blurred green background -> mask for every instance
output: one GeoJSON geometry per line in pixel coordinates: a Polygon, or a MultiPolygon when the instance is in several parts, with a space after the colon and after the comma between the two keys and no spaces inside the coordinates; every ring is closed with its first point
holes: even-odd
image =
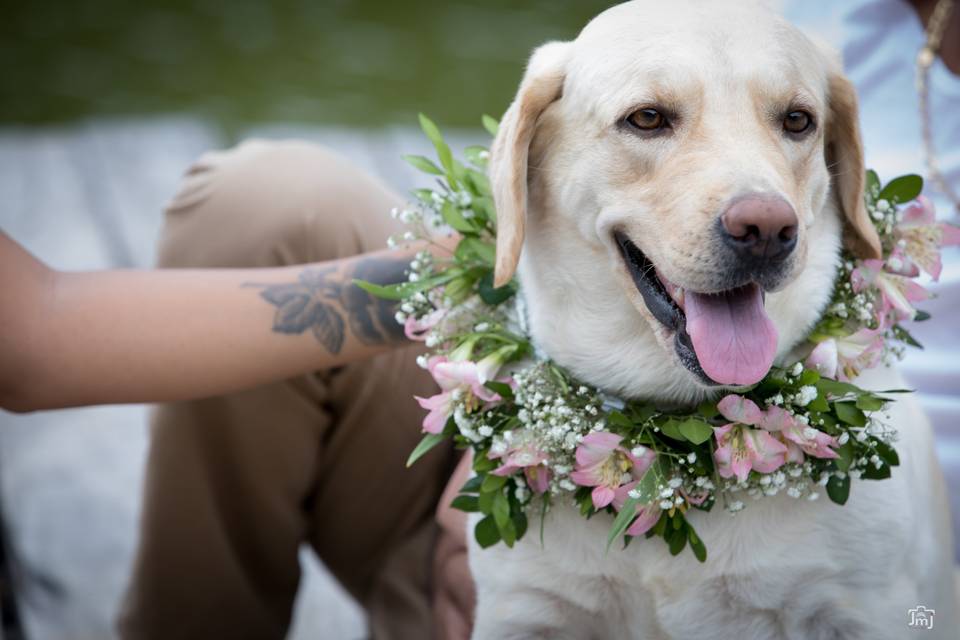
{"type": "Polygon", "coordinates": [[[512,96],[531,48],[547,40],[573,38],[586,21],[612,2],[592,0],[476,1],[298,0],[268,1],[180,0],[60,0],[34,1],[7,2],[0,13],[0,123],[42,124],[95,116],[190,112],[220,125],[228,132],[256,123],[281,121],[374,127],[395,124],[415,124],[415,114],[422,110],[447,126],[476,126],[480,112],[500,116],[512,96]]]}

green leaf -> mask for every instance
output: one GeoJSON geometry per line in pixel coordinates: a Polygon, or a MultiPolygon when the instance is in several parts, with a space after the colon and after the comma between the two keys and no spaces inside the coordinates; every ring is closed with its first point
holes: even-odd
{"type": "Polygon", "coordinates": [[[854,454],[854,446],[852,441],[849,441],[835,450],[839,457],[835,461],[837,467],[840,471],[847,472],[853,460],[854,454]]]}
{"type": "Polygon", "coordinates": [[[481,492],[478,497],[478,508],[481,513],[488,515],[492,514],[493,503],[494,499],[497,494],[496,492],[481,492]]]}
{"type": "Polygon", "coordinates": [[[867,420],[862,410],[858,409],[854,402],[845,401],[834,403],[835,412],[837,416],[841,421],[854,426],[862,427],[866,425],[867,420]]]}
{"type": "Polygon", "coordinates": [[[716,402],[708,401],[699,405],[697,410],[699,414],[703,416],[704,418],[711,419],[719,415],[719,412],[716,406],[716,402]]]}
{"type": "Polygon", "coordinates": [[[433,288],[450,281],[459,276],[463,272],[458,268],[448,268],[437,275],[414,282],[406,282],[389,285],[380,285],[361,280],[352,280],[355,285],[374,296],[390,300],[399,300],[410,296],[418,292],[433,288]]]}
{"type": "Polygon", "coordinates": [[[880,184],[879,177],[875,171],[871,169],[866,171],[865,192],[865,198],[869,203],[873,203],[877,195],[880,191],[880,184]]]}
{"type": "Polygon", "coordinates": [[[702,563],[706,561],[707,557],[707,550],[704,544],[692,527],[687,522],[688,538],[691,549],[698,560],[702,563]]]}
{"type": "Polygon", "coordinates": [[[624,414],[618,410],[613,410],[608,413],[607,418],[608,421],[611,425],[621,427],[627,429],[633,429],[633,422],[624,414]]]}
{"type": "Polygon", "coordinates": [[[905,203],[912,201],[921,194],[923,186],[923,180],[920,175],[909,174],[892,179],[881,191],[879,195],[879,199],[884,199],[894,204],[905,203]]]}
{"type": "Polygon", "coordinates": [[[818,396],[807,405],[808,410],[816,412],[824,412],[829,410],[829,403],[826,396],[826,393],[818,392],[818,396]]]}
{"type": "Polygon", "coordinates": [[[487,381],[483,385],[503,398],[508,399],[513,398],[513,390],[508,383],[494,381],[487,381]]]}
{"type": "Polygon", "coordinates": [[[849,497],[850,485],[850,476],[845,476],[842,480],[835,476],[831,476],[827,484],[826,488],[828,496],[833,502],[839,505],[844,505],[849,497]]]}
{"type": "Polygon", "coordinates": [[[879,457],[892,466],[898,466],[900,462],[898,454],[895,449],[886,443],[876,439],[873,443],[879,457]]]}
{"type": "Polygon", "coordinates": [[[799,384],[803,386],[809,385],[813,385],[821,379],[821,376],[819,372],[813,369],[804,369],[799,379],[799,384]]]}
{"type": "Polygon", "coordinates": [[[481,119],[483,126],[488,132],[491,136],[496,137],[499,127],[498,121],[494,118],[486,114],[483,114],[481,119]]]}
{"type": "Polygon", "coordinates": [[[908,331],[898,324],[893,326],[892,329],[895,337],[905,343],[909,345],[922,350],[924,346],[916,340],[909,331],[908,331]]]}
{"type": "Polygon", "coordinates": [[[659,485],[663,483],[663,473],[661,464],[659,458],[652,463],[636,486],[635,489],[639,495],[638,501],[642,504],[647,504],[656,499],[659,485]]]}
{"type": "MultiPolygon", "coordinates": [[[[475,227],[467,219],[463,217],[461,210],[450,200],[446,200],[441,207],[441,216],[446,224],[452,228],[462,233],[476,233],[475,227]]],[[[467,239],[463,239],[458,245],[457,249],[459,250],[460,246],[467,239]]]]}
{"type": "Polygon", "coordinates": [[[457,182],[456,173],[452,153],[448,145],[444,141],[438,128],[433,121],[421,113],[419,117],[421,128],[434,145],[441,165],[444,169],[451,186],[456,186],[457,182]]]}
{"type": "Polygon", "coordinates": [[[514,511],[511,516],[514,527],[516,540],[520,540],[524,535],[528,528],[528,519],[523,511],[514,511]]]}
{"type": "Polygon", "coordinates": [[[494,495],[491,512],[499,528],[501,528],[501,535],[503,532],[503,528],[510,519],[510,509],[509,500],[501,490],[494,495]]]}
{"type": "Polygon", "coordinates": [[[410,455],[405,465],[409,467],[424,455],[447,438],[442,434],[427,434],[421,441],[410,455]]]}
{"type": "Polygon", "coordinates": [[[478,286],[478,292],[482,300],[487,304],[494,306],[498,305],[512,297],[516,292],[516,285],[512,282],[498,288],[493,286],[494,271],[489,271],[480,280],[478,286]]]}
{"type": "Polygon", "coordinates": [[[684,438],[679,429],[679,421],[673,418],[668,418],[660,427],[661,432],[665,435],[675,440],[683,440],[684,438]]]}
{"type": "Polygon", "coordinates": [[[892,474],[890,466],[886,464],[882,464],[879,468],[875,467],[873,464],[869,464],[863,473],[862,478],[872,480],[881,480],[890,478],[892,474]]]}
{"type": "Polygon", "coordinates": [[[488,515],[477,523],[474,531],[475,539],[482,548],[488,548],[501,540],[500,532],[493,517],[488,515]]]}
{"type": "Polygon", "coordinates": [[[886,401],[882,398],[872,395],[862,395],[857,398],[856,403],[856,407],[864,411],[877,411],[883,408],[886,401]]]}
{"type": "Polygon", "coordinates": [[[360,280],[354,280],[353,283],[358,287],[376,297],[388,300],[400,300],[406,297],[406,290],[404,285],[408,283],[400,283],[388,285],[380,285],[360,280]]]}
{"type": "Polygon", "coordinates": [[[481,493],[491,493],[499,490],[507,483],[507,477],[492,474],[488,474],[484,479],[481,485],[481,493]]]}
{"type": "Polygon", "coordinates": [[[636,507],[639,501],[636,498],[628,497],[616,517],[607,538],[607,549],[608,551],[613,542],[621,537],[634,519],[636,515],[636,507]]]}
{"type": "Polygon", "coordinates": [[[493,244],[472,237],[468,237],[463,239],[459,242],[455,251],[455,256],[459,262],[469,262],[475,260],[479,260],[489,267],[493,267],[495,260],[495,248],[493,244]]]}
{"type": "Polygon", "coordinates": [[[466,512],[475,512],[479,511],[478,497],[474,495],[459,495],[451,502],[451,506],[456,509],[466,512]]]}
{"type": "Polygon", "coordinates": [[[821,378],[815,385],[819,392],[829,394],[837,397],[841,397],[852,393],[855,394],[861,393],[864,391],[855,385],[825,378],[821,378]]]}
{"type": "Polygon", "coordinates": [[[681,552],[686,545],[687,541],[687,534],[685,528],[684,528],[677,531],[671,538],[669,542],[669,550],[672,555],[676,556],[681,552]]]}
{"type": "Polygon", "coordinates": [[[416,155],[403,155],[402,158],[409,164],[415,168],[423,172],[434,175],[442,175],[444,174],[443,170],[438,167],[430,160],[424,156],[416,155]]]}
{"type": "Polygon", "coordinates": [[[472,145],[464,148],[464,155],[469,162],[478,167],[486,167],[487,161],[484,156],[489,153],[486,147],[479,145],[472,145]]]}
{"type": "Polygon", "coordinates": [[[696,418],[690,418],[680,423],[679,428],[680,432],[686,439],[694,444],[698,445],[708,441],[713,434],[713,429],[705,422],[696,418]]]}
{"type": "Polygon", "coordinates": [[[460,491],[464,493],[478,493],[480,489],[483,478],[480,476],[474,476],[469,479],[466,482],[461,488],[460,491]]]}

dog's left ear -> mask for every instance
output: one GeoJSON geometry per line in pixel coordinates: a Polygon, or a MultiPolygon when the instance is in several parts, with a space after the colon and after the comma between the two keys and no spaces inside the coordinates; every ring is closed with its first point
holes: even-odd
{"type": "Polygon", "coordinates": [[[523,242],[527,204],[527,169],[529,149],[533,139],[539,117],[547,107],[561,97],[565,73],[571,42],[550,42],[536,49],[531,57],[516,97],[502,118],[497,135],[492,145],[488,169],[497,215],[497,241],[494,285],[498,287],[508,284],[516,270],[523,242]]]}
{"type": "Polygon", "coordinates": [[[829,110],[827,115],[825,148],[827,165],[834,182],[833,187],[845,216],[844,242],[849,250],[856,256],[863,259],[880,258],[882,254],[880,238],[867,212],[864,200],[865,168],[859,122],[857,99],[853,84],[838,70],[834,70],[829,77],[829,110]]]}

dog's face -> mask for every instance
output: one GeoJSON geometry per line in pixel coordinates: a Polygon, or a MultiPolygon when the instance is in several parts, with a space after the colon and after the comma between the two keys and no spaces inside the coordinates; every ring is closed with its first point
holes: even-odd
{"type": "Polygon", "coordinates": [[[761,380],[775,360],[803,338],[829,298],[844,218],[851,248],[863,255],[878,255],[879,242],[862,204],[863,168],[853,92],[830,59],[796,30],[754,3],[678,1],[668,5],[640,0],[615,7],[595,18],[573,43],[549,43],[535,52],[514,104],[506,113],[493,148],[490,171],[498,210],[498,281],[508,280],[519,258],[535,337],[550,355],[588,381],[627,395],[689,401],[720,385],[745,385],[761,380]]]}

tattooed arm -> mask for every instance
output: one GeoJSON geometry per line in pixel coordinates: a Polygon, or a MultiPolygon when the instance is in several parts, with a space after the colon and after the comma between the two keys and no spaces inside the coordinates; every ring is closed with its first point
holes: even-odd
{"type": "Polygon", "coordinates": [[[370,296],[352,283],[355,278],[385,284],[403,280],[410,255],[387,250],[319,264],[263,269],[198,269],[64,273],[49,269],[0,232],[0,283],[4,300],[0,307],[0,406],[13,412],[91,404],[170,401],[217,395],[355,361],[404,343],[403,331],[394,318],[393,304],[370,296]]]}

